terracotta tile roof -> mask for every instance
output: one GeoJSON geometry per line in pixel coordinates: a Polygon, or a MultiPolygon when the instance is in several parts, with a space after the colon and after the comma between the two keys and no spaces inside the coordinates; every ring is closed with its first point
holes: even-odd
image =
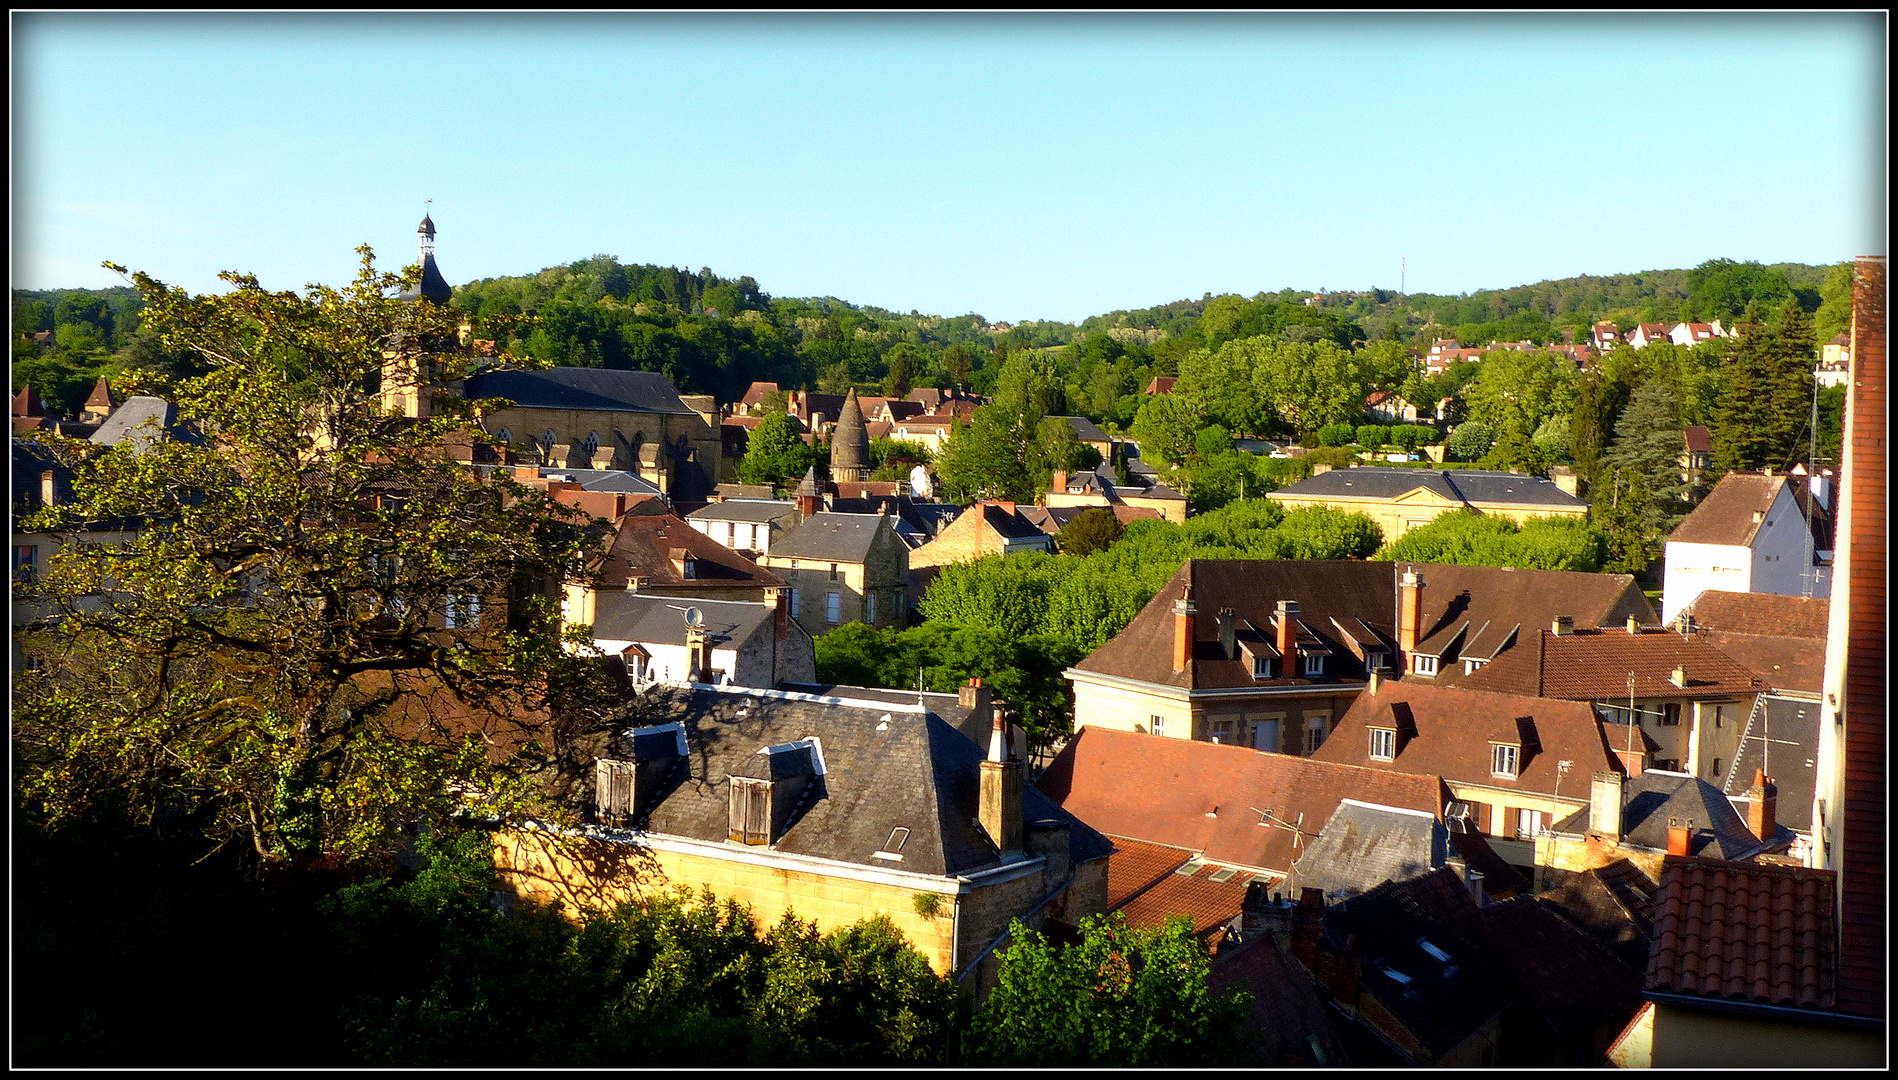
{"type": "Polygon", "coordinates": [[[1558,761],[1569,760],[1575,765],[1563,779],[1571,797],[1586,797],[1588,777],[1595,770],[1620,768],[1591,705],[1580,701],[1565,701],[1418,684],[1410,681],[1381,680],[1376,692],[1368,689],[1357,697],[1312,758],[1376,770],[1440,776],[1447,780],[1550,795],[1556,791],[1558,761]],[[1501,741],[1522,746],[1516,779],[1491,776],[1491,743],[1501,741]],[[1396,754],[1391,762],[1370,759],[1370,728],[1395,729],[1396,754]]]}
{"type": "Polygon", "coordinates": [[[1683,428],[1683,438],[1685,449],[1690,452],[1697,453],[1711,453],[1713,449],[1710,431],[1703,425],[1688,425],[1683,428]]]}
{"type": "Polygon", "coordinates": [[[1624,700],[1629,696],[1628,679],[1632,672],[1636,698],[1697,698],[1759,693],[1767,686],[1744,667],[1710,643],[1664,630],[1646,630],[1631,634],[1624,629],[1581,631],[1562,636],[1540,629],[1494,661],[1468,675],[1450,677],[1448,681],[1463,688],[1571,700],[1624,700]],[[1670,680],[1675,668],[1685,669],[1686,686],[1675,686],[1670,680]]]}
{"type": "Polygon", "coordinates": [[[1749,546],[1765,522],[1753,520],[1755,514],[1766,515],[1789,480],[1786,475],[1766,476],[1761,474],[1731,472],[1726,474],[1667,538],[1669,542],[1691,543],[1728,546],[1749,546]]]}
{"type": "Polygon", "coordinates": [[[1151,381],[1148,386],[1143,392],[1150,395],[1171,394],[1177,381],[1177,377],[1161,376],[1156,376],[1151,381]]]}
{"type": "Polygon", "coordinates": [[[1834,958],[1834,871],[1753,863],[1743,864],[1703,858],[1671,856],[1665,858],[1660,886],[1655,896],[1655,942],[1647,973],[1647,990],[1810,1009],[1830,1009],[1835,1005],[1836,977],[1834,958]]]}
{"type": "Polygon", "coordinates": [[[1559,916],[1550,905],[1535,897],[1519,897],[1480,909],[1477,920],[1499,962],[1520,998],[1556,1038],[1566,1038],[1618,1017],[1624,1021],[1641,1003],[1644,976],[1559,916]]]}
{"type": "Polygon", "coordinates": [[[750,384],[741,401],[742,406],[755,407],[760,406],[768,395],[779,391],[780,387],[776,382],[766,382],[758,381],[750,384]]]}
{"type": "Polygon", "coordinates": [[[1770,687],[1783,691],[1816,694],[1821,691],[1826,647],[1824,639],[1811,639],[1717,632],[1696,635],[1741,665],[1770,687]]]}
{"type": "Polygon", "coordinates": [[[784,585],[783,579],[691,527],[684,519],[662,512],[632,512],[621,518],[596,581],[598,588],[625,588],[632,575],[647,578],[649,586],[677,586],[687,584],[703,589],[752,588],[784,585]],[[670,552],[682,548],[694,558],[695,578],[687,579],[673,566],[670,552]]]}
{"type": "Polygon", "coordinates": [[[1115,848],[1108,865],[1107,906],[1109,910],[1117,909],[1135,896],[1156,884],[1193,856],[1192,850],[1166,845],[1156,844],[1110,835],[1115,848]]]}
{"type": "Polygon", "coordinates": [[[1737,633],[1811,639],[1823,642],[1827,635],[1830,604],[1826,597],[1807,598],[1772,594],[1708,590],[1702,592],[1684,610],[1699,628],[1737,633]]]}
{"type": "Polygon", "coordinates": [[[1157,927],[1172,915],[1185,917],[1192,923],[1194,934],[1204,940],[1218,933],[1239,915],[1253,872],[1206,862],[1189,874],[1177,874],[1191,853],[1176,848],[1144,844],[1122,838],[1114,838],[1117,851],[1109,860],[1109,911],[1120,910],[1134,927],[1157,927]],[[1129,866],[1116,870],[1124,853],[1131,857],[1129,866]],[[1124,893],[1117,886],[1132,886],[1124,893]],[[1223,881],[1211,880],[1222,875],[1223,881]]]}
{"type": "Polygon", "coordinates": [[[1209,860],[1285,874],[1345,797],[1438,814],[1448,794],[1438,778],[1370,769],[1232,746],[1085,727],[1071,740],[1036,784],[1042,792],[1099,830],[1117,836],[1201,852],[1209,860]],[[1261,811],[1270,811],[1273,824],[1263,825],[1261,811]]]}
{"type": "Polygon", "coordinates": [[[1561,915],[1637,971],[1646,971],[1652,937],[1652,898],[1657,885],[1624,857],[1601,867],[1565,876],[1564,880],[1540,896],[1561,915]]]}

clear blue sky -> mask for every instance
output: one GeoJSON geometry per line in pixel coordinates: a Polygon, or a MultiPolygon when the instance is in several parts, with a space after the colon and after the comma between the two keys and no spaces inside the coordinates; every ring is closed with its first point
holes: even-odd
{"type": "Polygon", "coordinates": [[[438,261],[451,282],[527,272],[593,255],[754,276],[774,296],[831,296],[903,311],[1067,320],[1213,292],[1397,286],[1404,255],[1410,292],[1458,292],[1573,275],[1690,266],[1711,257],[1823,263],[1886,250],[1884,14],[1494,17],[220,16],[13,15],[13,285],[36,288],[119,284],[98,262],[108,258],[196,291],[222,288],[217,270],[253,270],[273,289],[348,279],[357,243],[370,242],[390,266],[412,261],[424,198],[440,230],[438,261]]]}

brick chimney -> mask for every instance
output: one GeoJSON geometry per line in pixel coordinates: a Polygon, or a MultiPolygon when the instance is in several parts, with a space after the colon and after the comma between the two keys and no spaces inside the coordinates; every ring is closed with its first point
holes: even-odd
{"type": "Polygon", "coordinates": [[[987,757],[980,763],[979,822],[1003,857],[1023,852],[1023,762],[1010,759],[1008,730],[1003,706],[997,702],[993,708],[993,726],[987,757]]]}
{"type": "Polygon", "coordinates": [[[1762,770],[1756,770],[1756,781],[1748,793],[1750,799],[1747,818],[1748,828],[1762,841],[1769,841],[1777,829],[1776,810],[1777,788],[1772,778],[1766,776],[1762,770]]]}
{"type": "Polygon", "coordinates": [[[1066,492],[1068,473],[1064,470],[1054,470],[1051,477],[1050,491],[1055,492],[1066,492]]]}
{"type": "Polygon", "coordinates": [[[1192,598],[1191,581],[1191,562],[1186,563],[1188,576],[1181,598],[1173,603],[1174,628],[1173,639],[1173,671],[1187,671],[1192,658],[1194,640],[1194,627],[1196,607],[1192,598]]]}
{"type": "Polygon", "coordinates": [[[1297,641],[1296,628],[1299,606],[1296,601],[1282,600],[1276,603],[1276,637],[1275,644],[1284,666],[1280,673],[1281,677],[1290,677],[1296,674],[1297,656],[1297,641]]]}
{"type": "Polygon", "coordinates": [[[1318,953],[1323,926],[1324,898],[1322,890],[1314,887],[1306,887],[1301,890],[1301,895],[1293,915],[1291,950],[1293,957],[1315,976],[1318,972],[1318,953]]]}
{"type": "Polygon", "coordinates": [[[1409,657],[1415,649],[1420,635],[1422,614],[1421,601],[1424,582],[1421,574],[1414,570],[1407,570],[1401,575],[1399,587],[1398,640],[1400,670],[1408,667],[1409,657]]]}
{"type": "Polygon", "coordinates": [[[788,603],[788,589],[784,588],[766,590],[773,605],[774,635],[777,640],[782,640],[787,637],[789,620],[788,603]]]}
{"type": "Polygon", "coordinates": [[[1237,617],[1233,608],[1220,608],[1216,616],[1221,654],[1225,659],[1234,659],[1236,647],[1236,629],[1237,617]]]}
{"type": "Polygon", "coordinates": [[[1627,775],[1613,770],[1605,769],[1594,772],[1592,777],[1587,831],[1619,842],[1622,838],[1622,816],[1627,775]]]}
{"type": "Polygon", "coordinates": [[[1691,822],[1685,819],[1669,818],[1668,839],[1668,855],[1685,856],[1690,855],[1692,833],[1691,822]]]}
{"type": "Polygon", "coordinates": [[[981,677],[974,677],[958,688],[958,706],[970,710],[973,715],[989,711],[992,691],[984,685],[981,677]]]}

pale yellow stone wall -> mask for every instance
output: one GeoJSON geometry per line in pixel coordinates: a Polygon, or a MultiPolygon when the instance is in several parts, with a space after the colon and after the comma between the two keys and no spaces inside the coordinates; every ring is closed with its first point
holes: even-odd
{"type": "Polygon", "coordinates": [[[1168,737],[1191,738],[1195,719],[1191,703],[1185,699],[1166,697],[1119,686],[1105,685],[1076,679],[1072,681],[1075,697],[1074,728],[1091,726],[1136,733],[1151,733],[1153,715],[1163,717],[1163,733],[1168,737]]]}
{"type": "Polygon", "coordinates": [[[1184,524],[1187,514],[1188,505],[1186,501],[1177,499],[1153,499],[1132,495],[1122,495],[1122,502],[1129,507],[1153,509],[1161,515],[1163,519],[1179,524],[1184,524]]]}
{"type": "Polygon", "coordinates": [[[880,529],[864,563],[837,562],[837,579],[832,581],[831,562],[766,554],[758,562],[786,580],[787,585],[799,591],[795,620],[814,638],[848,622],[859,621],[879,628],[897,624],[910,597],[898,603],[898,592],[907,589],[910,553],[892,529],[880,529]],[[828,621],[828,593],[839,593],[839,617],[835,624],[828,621]],[[867,618],[866,592],[876,593],[875,618],[867,618]]]}
{"type": "Polygon", "coordinates": [[[1565,782],[1574,786],[1579,797],[1558,799],[1533,792],[1503,792],[1490,788],[1444,778],[1454,798],[1463,801],[1487,804],[1490,808],[1491,835],[1511,838],[1515,836],[1514,812],[1519,809],[1537,810],[1546,815],[1546,823],[1551,825],[1585,807],[1588,779],[1577,770],[1565,777],[1565,782]],[[1512,816],[1505,821],[1505,813],[1512,816]]]}
{"type": "Polygon", "coordinates": [[[1162,716],[1164,737],[1211,740],[1218,722],[1229,722],[1232,743],[1255,746],[1255,724],[1272,719],[1280,722],[1278,751],[1301,756],[1305,754],[1305,733],[1311,720],[1320,720],[1326,737],[1362,688],[1352,686],[1306,695],[1236,696],[1196,701],[1078,679],[1071,679],[1075,696],[1075,728],[1094,726],[1138,733],[1151,733],[1153,715],[1162,716]]]}
{"type": "Polygon", "coordinates": [[[986,525],[985,516],[978,505],[966,509],[949,525],[943,528],[934,539],[909,553],[908,565],[913,567],[938,566],[972,561],[991,554],[1001,554],[1003,547],[1003,539],[986,525]]]}

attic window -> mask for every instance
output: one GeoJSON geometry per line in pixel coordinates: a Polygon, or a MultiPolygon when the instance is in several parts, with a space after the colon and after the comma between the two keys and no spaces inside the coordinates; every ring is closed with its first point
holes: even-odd
{"type": "Polygon", "coordinates": [[[1232,879],[1239,871],[1234,868],[1226,867],[1218,870],[1209,876],[1209,880],[1214,883],[1223,883],[1232,879]]]}
{"type": "Polygon", "coordinates": [[[1469,674],[1481,668],[1488,662],[1487,659],[1481,659],[1467,658],[1463,660],[1464,668],[1464,674],[1469,674]]]}
{"type": "Polygon", "coordinates": [[[1519,746],[1508,744],[1492,744],[1492,776],[1513,779],[1518,776],[1519,746]]]}
{"type": "Polygon", "coordinates": [[[1387,967],[1380,967],[1380,970],[1386,975],[1401,985],[1407,986],[1413,981],[1411,977],[1393,968],[1387,967]]]}
{"type": "Polygon", "coordinates": [[[1304,675],[1323,675],[1325,666],[1325,654],[1306,654],[1303,658],[1302,670],[1304,675]]]}
{"type": "Polygon", "coordinates": [[[1430,676],[1436,674],[1438,669],[1438,657],[1419,654],[1412,654],[1412,670],[1414,674],[1430,676]]]}
{"type": "Polygon", "coordinates": [[[1447,963],[1452,959],[1450,955],[1440,949],[1421,936],[1416,939],[1416,944],[1427,953],[1438,961],[1447,963]]]}
{"type": "Polygon", "coordinates": [[[1390,761],[1394,759],[1395,747],[1395,729],[1373,728],[1370,732],[1369,756],[1372,760],[1383,761],[1390,761]]]}
{"type": "Polygon", "coordinates": [[[1206,861],[1198,857],[1192,857],[1174,871],[1177,876],[1191,876],[1206,865],[1206,861]]]}
{"type": "Polygon", "coordinates": [[[1256,654],[1253,658],[1252,675],[1255,680],[1263,680],[1272,678],[1272,661],[1270,657],[1256,654]]]}
{"type": "Polygon", "coordinates": [[[894,827],[884,846],[872,854],[873,858],[890,861],[901,861],[903,857],[901,853],[903,847],[906,842],[911,830],[906,827],[894,827]]]}

